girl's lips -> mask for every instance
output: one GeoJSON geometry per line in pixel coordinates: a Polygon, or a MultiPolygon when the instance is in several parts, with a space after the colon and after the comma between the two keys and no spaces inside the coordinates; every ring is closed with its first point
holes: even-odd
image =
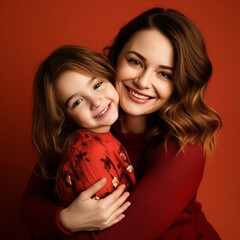
{"type": "Polygon", "coordinates": [[[107,114],[109,111],[111,107],[111,101],[101,112],[97,114],[94,118],[104,118],[107,114]]]}
{"type": "Polygon", "coordinates": [[[136,103],[143,104],[147,103],[147,101],[148,103],[150,99],[153,99],[151,97],[143,94],[133,89],[129,88],[125,86],[127,93],[130,99],[136,103]]]}

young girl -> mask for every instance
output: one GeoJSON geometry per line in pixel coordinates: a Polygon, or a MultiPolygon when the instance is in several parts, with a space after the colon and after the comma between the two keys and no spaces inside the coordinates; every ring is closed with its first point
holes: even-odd
{"type": "Polygon", "coordinates": [[[55,166],[59,165],[56,177],[56,191],[61,205],[67,206],[78,196],[81,191],[85,190],[102,177],[106,178],[107,182],[103,188],[95,194],[94,198],[98,199],[106,196],[121,184],[125,185],[127,189],[131,189],[135,183],[135,178],[132,166],[130,162],[126,151],[120,143],[109,131],[111,125],[118,119],[118,105],[119,97],[114,87],[111,82],[114,78],[114,71],[105,59],[100,55],[87,48],[72,46],[64,46],[54,51],[40,66],[35,77],[34,88],[33,142],[39,154],[39,164],[41,168],[43,176],[54,176],[55,172],[49,172],[45,169],[50,166],[55,166]]]}

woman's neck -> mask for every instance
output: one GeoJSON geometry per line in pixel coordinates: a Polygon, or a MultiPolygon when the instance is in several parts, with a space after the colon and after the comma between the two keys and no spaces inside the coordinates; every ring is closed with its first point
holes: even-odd
{"type": "Polygon", "coordinates": [[[136,116],[130,115],[126,113],[122,112],[120,116],[119,122],[120,126],[120,130],[124,133],[129,134],[138,134],[145,133],[147,130],[147,116],[136,116]]]}

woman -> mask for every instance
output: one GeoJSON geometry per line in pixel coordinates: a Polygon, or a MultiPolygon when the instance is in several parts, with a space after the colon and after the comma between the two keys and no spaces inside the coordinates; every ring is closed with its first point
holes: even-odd
{"type": "MultiPolygon", "coordinates": [[[[202,178],[205,160],[205,153],[210,153],[214,147],[214,134],[221,124],[218,114],[206,105],[204,101],[205,90],[212,71],[211,63],[207,56],[204,42],[201,33],[191,21],[181,14],[173,10],[164,10],[156,7],[142,14],[122,28],[109,50],[108,57],[116,69],[116,88],[119,94],[122,112],[113,132],[126,148],[134,167],[137,178],[140,179],[130,196],[129,200],[132,204],[126,213],[126,217],[113,227],[97,232],[81,232],[68,237],[76,239],[148,239],[221,239],[207,221],[201,211],[201,205],[195,201],[197,191],[202,178]]],[[[61,234],[65,237],[61,225],[72,232],[93,229],[100,229],[108,227],[109,222],[99,226],[93,224],[83,228],[84,223],[77,219],[85,214],[82,206],[88,201],[85,197],[95,193],[92,188],[84,196],[86,201],[81,204],[80,198],[66,209],[59,208],[50,198],[53,189],[47,180],[44,186],[44,180],[32,176],[29,189],[25,196],[22,209],[23,217],[34,232],[55,238],[61,234]],[[46,218],[36,209],[38,204],[48,209],[46,218]],[[42,221],[46,221],[42,229],[37,226],[37,220],[31,221],[37,217],[42,221]],[[57,218],[61,223],[56,224],[52,219],[57,218]],[[40,187],[32,192],[36,186],[40,187]]],[[[113,209],[105,204],[102,199],[98,204],[102,204],[100,208],[113,209]]],[[[97,215],[97,210],[89,210],[87,214],[97,215]]],[[[109,211],[105,218],[112,220],[113,216],[109,211]]],[[[109,194],[108,203],[115,198],[109,194]]]]}

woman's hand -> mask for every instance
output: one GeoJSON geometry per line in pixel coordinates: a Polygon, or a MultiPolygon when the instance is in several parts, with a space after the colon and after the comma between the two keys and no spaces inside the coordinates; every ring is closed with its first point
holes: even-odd
{"type": "Polygon", "coordinates": [[[129,192],[124,192],[126,186],[121,185],[113,192],[105,198],[98,200],[90,198],[105,185],[106,179],[103,178],[86,190],[80,193],[78,197],[66,208],[60,212],[60,222],[63,227],[67,230],[71,232],[75,232],[85,230],[90,231],[97,230],[101,230],[109,227],[117,223],[123,219],[125,215],[122,213],[130,206],[130,202],[125,202],[129,195],[129,192]]]}

